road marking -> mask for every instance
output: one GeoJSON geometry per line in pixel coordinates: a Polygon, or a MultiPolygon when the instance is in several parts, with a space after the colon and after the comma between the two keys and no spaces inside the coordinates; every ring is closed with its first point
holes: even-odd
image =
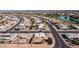
{"type": "MultiPolygon", "coordinates": [[[[56,36],[59,43],[59,46],[62,47],[61,44],[61,43],[59,39],[55,33],[55,37],[56,36]]],[[[49,22],[52,27],[53,27],[51,23],[49,22]]],[[[56,32],[57,32],[57,31],[56,30],[56,32]]],[[[59,35],[59,34],[58,33],[58,35],[59,35]]]]}
{"type": "MultiPolygon", "coordinates": [[[[56,34],[54,35],[56,36],[58,41],[59,42],[59,46],[61,49],[61,43],[57,36],[56,35],[56,34]]],[[[48,23],[52,26],[50,22],[46,21],[48,23]]],[[[51,30],[50,28],[51,32],[53,31],[51,30]]]]}
{"type": "Polygon", "coordinates": [[[58,38],[57,39],[59,43],[59,46],[62,47],[61,44],[61,43],[58,37],[57,36],[58,35],[54,35],[58,38]]]}

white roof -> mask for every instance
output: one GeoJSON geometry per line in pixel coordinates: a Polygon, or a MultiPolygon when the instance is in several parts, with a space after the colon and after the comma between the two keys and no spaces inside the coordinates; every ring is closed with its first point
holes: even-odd
{"type": "Polygon", "coordinates": [[[35,33],[35,37],[41,36],[39,34],[39,33],[35,33]]]}
{"type": "Polygon", "coordinates": [[[77,34],[74,33],[74,34],[69,33],[71,34],[65,34],[70,38],[79,38],[79,34],[75,33],[77,34]]]}
{"type": "Polygon", "coordinates": [[[45,33],[35,33],[35,37],[45,37],[45,33]]]}
{"type": "Polygon", "coordinates": [[[41,38],[42,37],[45,37],[45,33],[40,33],[41,38]]]}

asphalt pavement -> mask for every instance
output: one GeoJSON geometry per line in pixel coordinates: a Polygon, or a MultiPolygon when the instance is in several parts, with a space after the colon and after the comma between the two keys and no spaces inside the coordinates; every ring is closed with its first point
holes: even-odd
{"type": "Polygon", "coordinates": [[[45,20],[46,23],[49,27],[53,36],[54,36],[55,42],[55,44],[54,48],[69,48],[71,47],[67,45],[60,36],[58,32],[56,30],[52,25],[56,25],[54,23],[49,20],[47,21],[45,20]]]}

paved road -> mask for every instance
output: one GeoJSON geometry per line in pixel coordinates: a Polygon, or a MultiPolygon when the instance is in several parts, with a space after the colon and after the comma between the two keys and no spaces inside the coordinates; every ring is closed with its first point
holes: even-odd
{"type": "MultiPolygon", "coordinates": [[[[60,36],[56,30],[52,25],[56,25],[48,19],[47,20],[49,21],[44,20],[49,27],[53,36],[54,36],[55,42],[55,44],[54,48],[70,48],[63,40],[60,36]]],[[[45,17],[45,19],[46,19],[46,18],[45,17]]]]}
{"type": "MultiPolygon", "coordinates": [[[[65,31],[62,30],[57,32],[62,33],[79,33],[79,30],[63,30],[65,31]]],[[[52,25],[55,25],[52,21],[48,20],[52,25]]]]}
{"type": "Polygon", "coordinates": [[[79,33],[79,30],[73,31],[74,30],[69,31],[63,30],[65,31],[57,31],[60,33],[79,33]]]}
{"type": "Polygon", "coordinates": [[[30,31],[0,31],[0,33],[40,33],[38,32],[46,33],[50,33],[50,31],[38,31],[40,30],[36,31],[32,31],[28,30],[30,31]]]}
{"type": "Polygon", "coordinates": [[[53,36],[54,36],[55,40],[55,44],[54,48],[71,48],[66,44],[65,43],[58,33],[52,26],[50,23],[46,22],[50,29],[53,36]]]}
{"type": "Polygon", "coordinates": [[[9,31],[15,28],[23,19],[24,18],[18,17],[19,18],[19,22],[18,20],[17,24],[14,25],[14,26],[7,30],[8,31],[9,31]]]}

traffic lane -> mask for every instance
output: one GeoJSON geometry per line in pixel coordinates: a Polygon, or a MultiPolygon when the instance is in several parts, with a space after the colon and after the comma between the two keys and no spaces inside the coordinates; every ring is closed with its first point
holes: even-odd
{"type": "Polygon", "coordinates": [[[61,43],[61,47],[64,48],[70,48],[63,40],[57,32],[56,33],[56,34],[61,43]]]}
{"type": "Polygon", "coordinates": [[[54,48],[60,48],[61,46],[60,47],[61,44],[58,38],[55,33],[55,30],[53,30],[51,25],[47,22],[46,22],[50,29],[52,34],[53,35],[55,40],[55,44],[54,48]]]}
{"type": "Polygon", "coordinates": [[[19,20],[18,23],[14,25],[14,26],[7,30],[8,31],[9,31],[13,29],[24,19],[20,17],[19,16],[19,20]]]}
{"type": "Polygon", "coordinates": [[[52,27],[51,23],[50,25],[52,28],[52,29],[57,36],[61,43],[61,47],[64,48],[70,48],[63,40],[58,33],[54,28],[55,27],[52,27]]]}
{"type": "Polygon", "coordinates": [[[0,31],[0,33],[41,33],[39,32],[46,33],[50,33],[50,31],[32,31],[28,30],[30,31],[0,31]]]}
{"type": "MultiPolygon", "coordinates": [[[[61,33],[79,33],[79,30],[69,30],[71,31],[66,30],[62,31],[64,30],[60,31],[57,32],[61,33]]],[[[56,25],[52,22],[54,21],[47,20],[53,25],[56,25]]]]}
{"type": "Polygon", "coordinates": [[[79,33],[79,31],[75,31],[71,30],[73,31],[67,31],[69,30],[65,31],[67,30],[63,31],[57,31],[60,33],[79,33]]]}

